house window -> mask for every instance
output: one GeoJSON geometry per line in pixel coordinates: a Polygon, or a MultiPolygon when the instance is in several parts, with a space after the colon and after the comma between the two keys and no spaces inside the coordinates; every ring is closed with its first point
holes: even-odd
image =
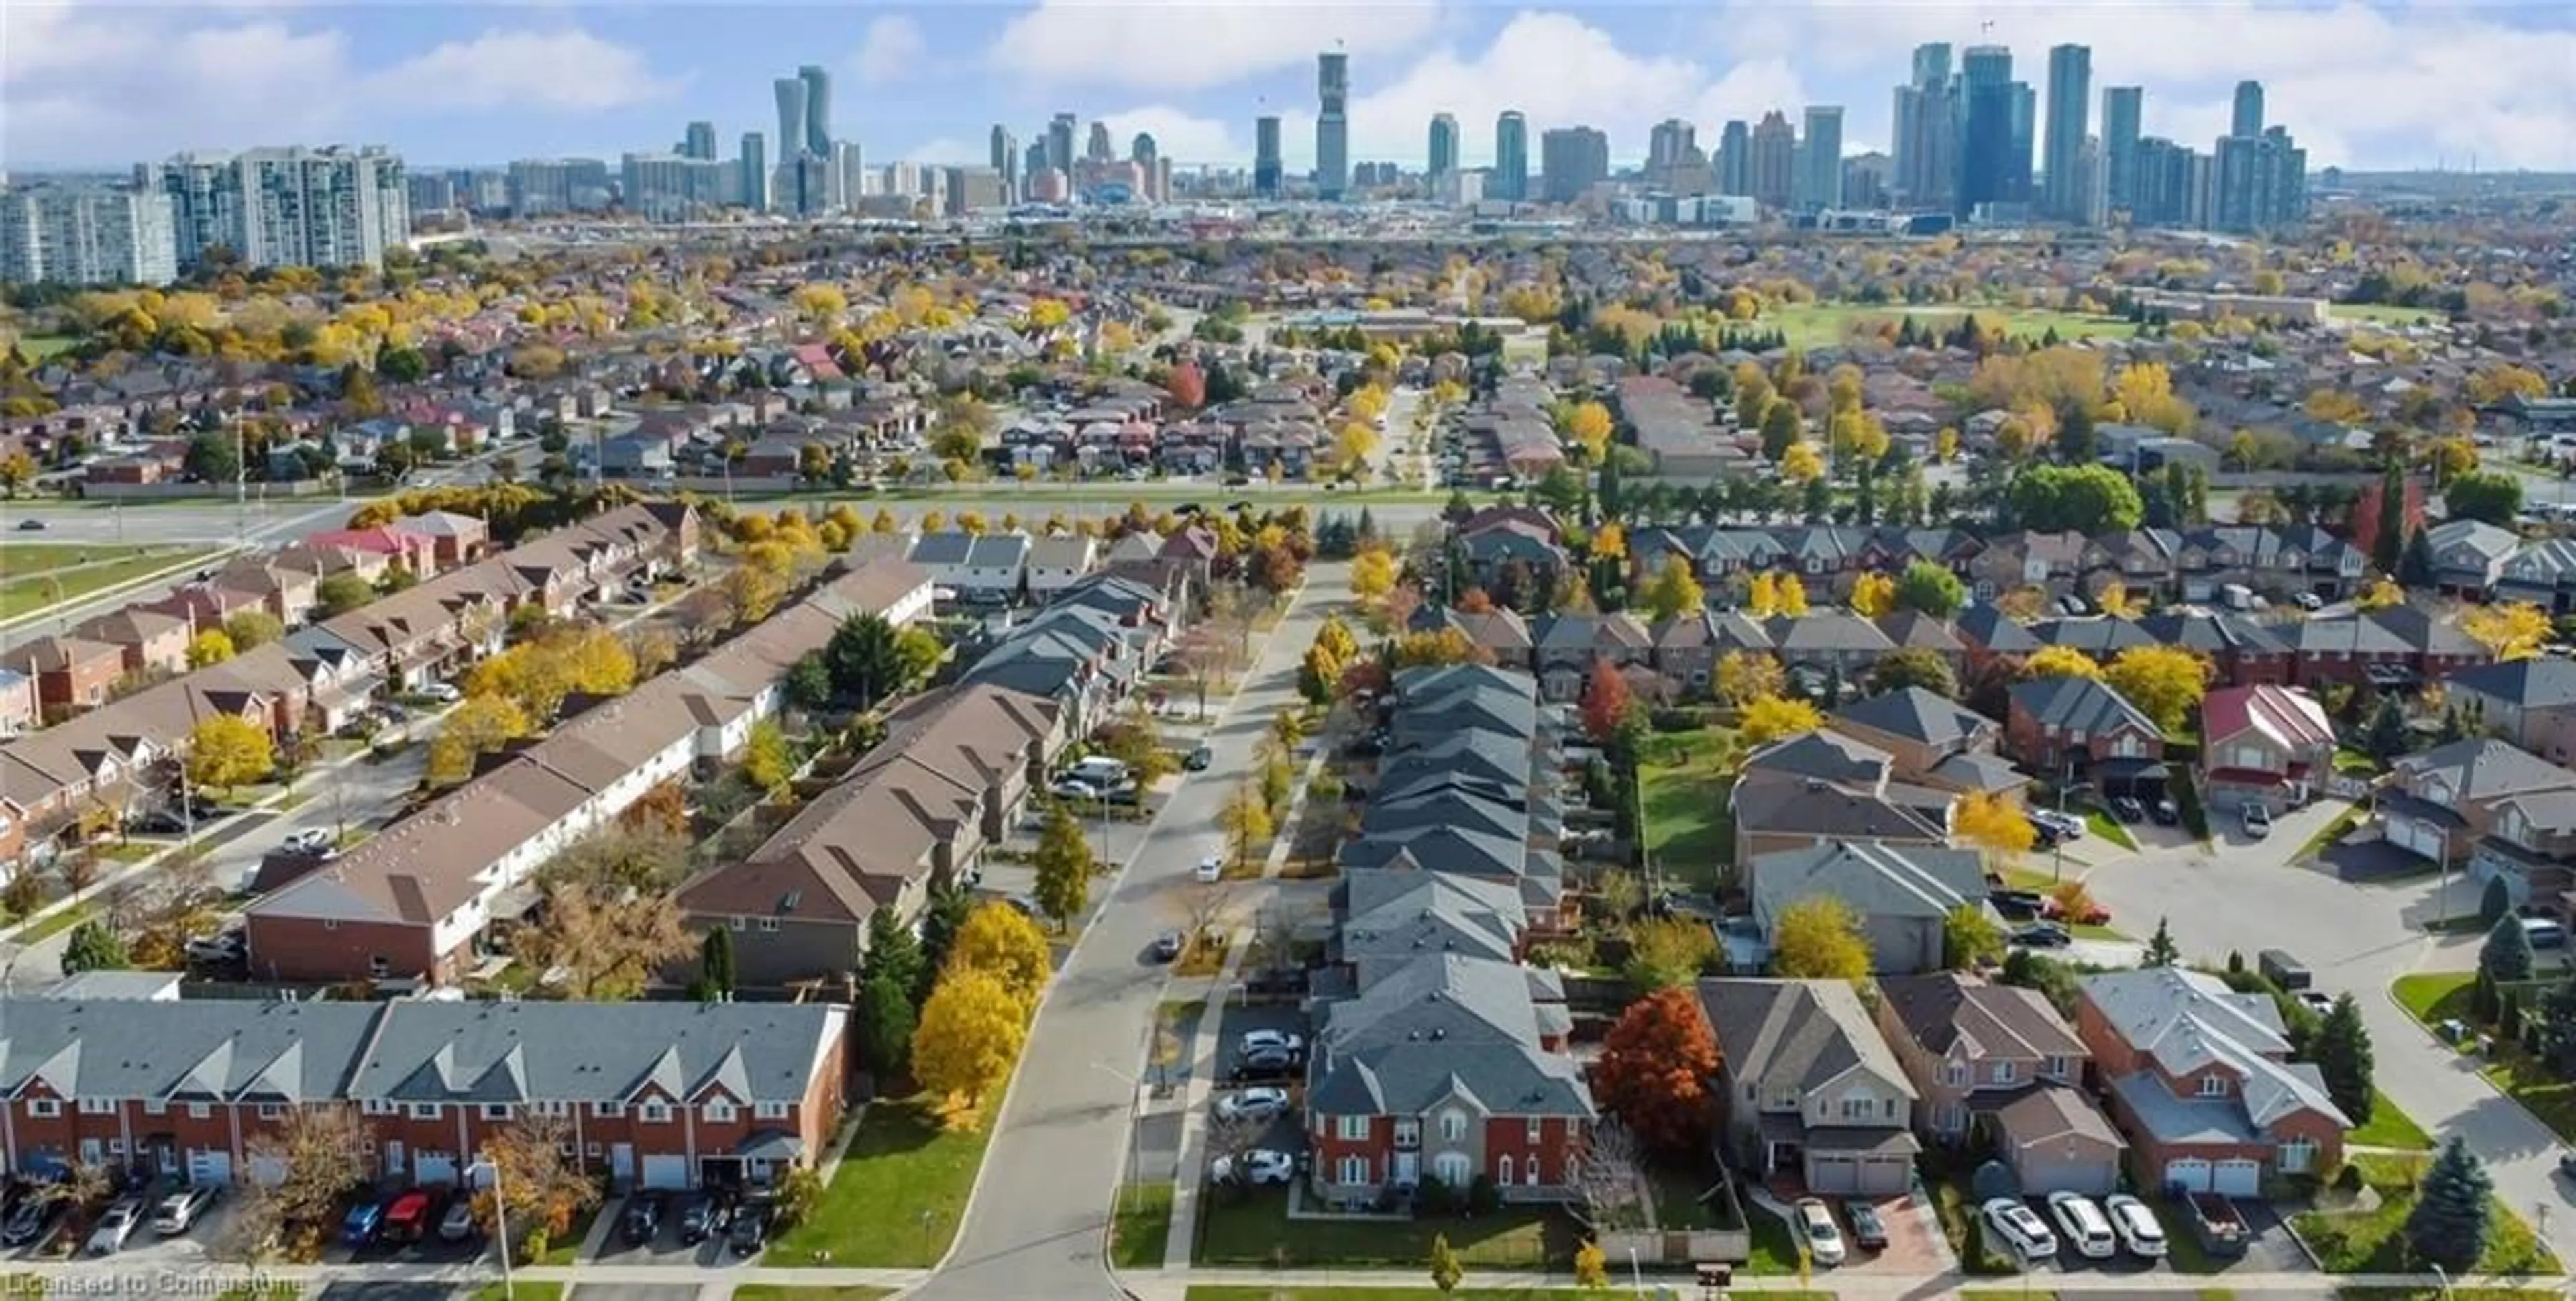
{"type": "Polygon", "coordinates": [[[1497,1163],[1496,1183],[1503,1185],[1508,1185],[1514,1182],[1515,1166],[1514,1158],[1509,1153],[1498,1156],[1497,1163]]]}
{"type": "Polygon", "coordinates": [[[1533,1116],[1527,1119],[1525,1132],[1527,1143],[1536,1144],[1542,1141],[1543,1120],[1539,1117],[1533,1116]]]}
{"type": "Polygon", "coordinates": [[[29,1100],[29,1113],[32,1117],[40,1119],[50,1119],[60,1116],[60,1101],[44,1097],[29,1100]]]}
{"type": "Polygon", "coordinates": [[[165,1115],[167,1111],[167,1103],[160,1100],[148,1100],[142,1104],[143,1113],[147,1116],[157,1117],[165,1115]]]}
{"type": "Polygon", "coordinates": [[[1364,1185],[1370,1181],[1370,1164],[1366,1157],[1355,1155],[1341,1157],[1336,1166],[1336,1182],[1346,1185],[1364,1185]]]}
{"type": "Polygon", "coordinates": [[[373,1116],[383,1116],[397,1114],[398,1108],[396,1104],[388,1100],[369,1098],[362,1101],[362,1114],[373,1116]]]}
{"type": "Polygon", "coordinates": [[[2278,1162],[2280,1170],[2284,1173],[2300,1173],[2310,1170],[2315,1160],[2318,1145],[2306,1139],[2295,1139],[2280,1145],[2278,1162]]]}
{"type": "Polygon", "coordinates": [[[263,1103],[258,1105],[257,1112],[258,1117],[263,1120],[274,1120],[282,1117],[284,1109],[282,1104],[272,1103],[263,1103]]]}
{"type": "Polygon", "coordinates": [[[788,1118],[788,1104],[775,1102],[763,1102],[755,1105],[754,1112],[755,1118],[761,1120],[784,1120],[788,1118]]]}
{"type": "Polygon", "coordinates": [[[1967,1064],[1958,1062],[1945,1063],[1943,1070],[1943,1083],[1952,1086],[1964,1086],[1969,1083],[1970,1070],[1967,1064]]]}
{"type": "Polygon", "coordinates": [[[188,1105],[188,1117],[193,1120],[205,1120],[211,1117],[211,1104],[198,1102],[193,1102],[188,1105]]]}
{"type": "Polygon", "coordinates": [[[1841,1103],[1841,1118],[1847,1121],[1864,1121],[1868,1119],[1872,1110],[1872,1100],[1865,1097],[1859,1098],[1845,1097],[1841,1103]]]}
{"type": "Polygon", "coordinates": [[[613,1119],[624,1117],[625,1109],[623,1103],[599,1102],[592,1105],[592,1112],[595,1118],[613,1119]]]}
{"type": "Polygon", "coordinates": [[[2228,1083],[2225,1076],[2215,1073],[2202,1076],[2198,1086],[2198,1095],[2204,1097],[2225,1097],[2228,1092],[2228,1083]]]}
{"type": "Polygon", "coordinates": [[[1336,1136],[1343,1141],[1364,1141],[1370,1137],[1370,1118],[1365,1115],[1341,1115],[1336,1118],[1336,1136]]]}
{"type": "Polygon", "coordinates": [[[730,1123],[735,1119],[736,1109],[731,1102],[721,1099],[708,1101],[704,1108],[705,1118],[712,1123],[730,1123]]]}
{"type": "Polygon", "coordinates": [[[2047,1066],[2048,1074],[2053,1078],[2062,1080],[2069,1075],[2069,1059],[2062,1055],[2052,1055],[2047,1060],[2047,1066]]]}
{"type": "Polygon", "coordinates": [[[1397,1119],[1394,1128],[1394,1140],[1400,1146],[1417,1146],[1420,1140],[1420,1127],[1418,1119],[1410,1118],[1397,1119]]]}
{"type": "Polygon", "coordinates": [[[1881,1105],[1882,1119],[1892,1121],[1896,1119],[1898,1114],[1898,1100],[1891,1097],[1882,1099],[1881,1105]]]}
{"type": "Polygon", "coordinates": [[[513,1107],[509,1104],[483,1104],[480,1110],[481,1118],[487,1120],[509,1120],[513,1113],[513,1107]]]}
{"type": "Polygon", "coordinates": [[[778,919],[771,917],[760,918],[759,929],[765,933],[774,933],[778,931],[779,927],[778,919]]]}
{"type": "Polygon", "coordinates": [[[596,1141],[590,1141],[585,1144],[585,1155],[590,1158],[599,1158],[603,1152],[602,1144],[596,1141]]]}
{"type": "Polygon", "coordinates": [[[743,916],[735,916],[730,919],[731,923],[731,929],[737,932],[742,932],[748,929],[749,918],[743,916]]]}
{"type": "Polygon", "coordinates": [[[643,1104],[639,1110],[639,1118],[642,1122],[656,1124],[669,1122],[670,1116],[670,1107],[665,1103],[657,1101],[643,1104]]]}
{"type": "Polygon", "coordinates": [[[2011,1084],[2017,1081],[2017,1063],[2009,1060],[1999,1060],[1992,1064],[1991,1075],[1992,1082],[1998,1084],[2011,1084]]]}
{"type": "Polygon", "coordinates": [[[78,1099],[77,1108],[81,1115],[113,1115],[116,1110],[116,1105],[112,1100],[93,1098],[78,1099]]]}
{"type": "Polygon", "coordinates": [[[438,1104],[420,1103],[412,1103],[409,1108],[410,1118],[416,1120],[435,1120],[439,1118],[441,1110],[438,1104]]]}
{"type": "Polygon", "coordinates": [[[1462,1112],[1452,1110],[1442,1114],[1440,1118],[1440,1131],[1443,1142],[1458,1142],[1464,1139],[1467,1127],[1467,1120],[1462,1112]]]}

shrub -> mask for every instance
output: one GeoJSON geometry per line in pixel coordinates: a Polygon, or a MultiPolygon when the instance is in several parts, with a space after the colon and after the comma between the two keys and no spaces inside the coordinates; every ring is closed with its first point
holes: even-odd
{"type": "Polygon", "coordinates": [[[1467,1212],[1472,1215],[1489,1215],[1499,1210],[1502,1203],[1501,1191],[1491,1176],[1479,1172],[1471,1184],[1467,1201],[1467,1212]]]}

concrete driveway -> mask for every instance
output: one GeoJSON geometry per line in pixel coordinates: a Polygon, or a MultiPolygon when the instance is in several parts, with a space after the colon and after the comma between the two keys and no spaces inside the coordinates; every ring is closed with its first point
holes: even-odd
{"type": "Polygon", "coordinates": [[[1318,563],[1291,612],[1262,646],[1241,693],[1205,737],[1215,754],[1209,769],[1184,775],[1122,873],[1101,894],[1103,903],[1051,985],[1002,1111],[962,1231],[940,1271],[910,1295],[929,1301],[993,1301],[998,1298],[1118,1298],[1101,1253],[1124,1158],[1137,1079],[1146,1072],[1147,1041],[1169,969],[1137,959],[1182,909],[1179,892],[1204,889],[1189,878],[1206,845],[1221,838],[1216,815],[1234,784],[1252,767],[1253,753],[1275,711],[1294,704],[1297,668],[1325,611],[1347,601],[1348,566],[1318,563]]]}
{"type": "Polygon", "coordinates": [[[2354,994],[2374,1044],[2380,1090],[2439,1141],[2457,1134],[2486,1159],[2500,1197],[2528,1221],[2547,1206],[2546,1237],[2562,1258],[2576,1251],[2576,1198],[2553,1170],[2559,1143],[2554,1133],[2479,1077],[2474,1064],[2439,1044],[2396,1004],[2388,989],[2398,976],[2421,970],[2462,970],[2474,967],[2478,936],[2431,938],[2421,928],[2432,919],[2476,910],[2479,893],[2458,874],[2401,873],[2382,863],[2349,879],[2331,863],[2291,864],[2307,841],[2342,812],[2342,805],[2320,804],[2286,814],[2264,840],[2246,840],[2222,817],[2220,839],[2211,845],[2138,855],[2089,874],[2088,887],[2134,932],[2152,931],[2154,917],[2167,917],[2187,960],[2219,963],[2234,951],[2250,965],[2264,948],[2283,948],[2310,968],[2320,990],[2354,994]]]}

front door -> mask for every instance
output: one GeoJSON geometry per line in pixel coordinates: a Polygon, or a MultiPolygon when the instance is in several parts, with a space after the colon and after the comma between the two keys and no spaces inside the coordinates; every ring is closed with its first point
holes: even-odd
{"type": "Polygon", "coordinates": [[[1410,1187],[1420,1183],[1419,1154],[1414,1151],[1403,1151],[1395,1154],[1392,1182],[1398,1187],[1410,1187]]]}
{"type": "Polygon", "coordinates": [[[384,1156],[383,1170],[389,1174],[399,1174],[408,1171],[404,1142],[398,1140],[387,1140],[383,1147],[384,1156]]]}

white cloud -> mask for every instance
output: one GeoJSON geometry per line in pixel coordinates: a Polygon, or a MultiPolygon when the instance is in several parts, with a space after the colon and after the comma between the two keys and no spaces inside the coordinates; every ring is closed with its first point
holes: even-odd
{"type": "MultiPolygon", "coordinates": [[[[2563,169],[2576,127],[2576,29],[2565,6],[2374,6],[2347,1],[2291,7],[2248,0],[2212,0],[2147,12],[2123,0],[1996,8],[1884,1],[1864,6],[1797,6],[1740,0],[1714,11],[1710,30],[1718,47],[1739,58],[1787,57],[1832,74],[1838,83],[1900,80],[1912,45],[1925,41],[2006,44],[2016,52],[2016,72],[2044,89],[2047,47],[2068,42],[2091,46],[2095,114],[2102,85],[2144,85],[2146,129],[2204,149],[2226,123],[2229,92],[2238,78],[2261,79],[2267,90],[2267,121],[2287,126],[2309,149],[2311,165],[2414,166],[2478,151],[2488,164],[2563,169]]],[[[1890,96],[1878,92],[1853,105],[1848,135],[1884,140],[1890,96]]]]}
{"type": "Polygon", "coordinates": [[[919,24],[907,15],[886,15],[874,19],[867,28],[857,60],[861,83],[872,85],[889,84],[920,73],[928,55],[928,42],[919,24]]]}
{"type": "Polygon", "coordinates": [[[923,142],[887,161],[912,162],[945,166],[984,166],[990,163],[989,140],[971,142],[951,137],[942,137],[923,142]]]}
{"type": "Polygon", "coordinates": [[[1164,105],[1149,105],[1107,114],[1100,119],[1111,129],[1114,147],[1122,158],[1127,156],[1134,136],[1141,132],[1154,136],[1158,156],[1172,159],[1176,166],[1200,164],[1239,164],[1252,156],[1248,120],[1239,131],[1226,121],[1201,117],[1164,105]]]}
{"type": "MultiPolygon", "coordinates": [[[[1527,10],[1511,18],[1481,52],[1435,49],[1386,88],[1358,96],[1351,108],[1354,160],[1385,159],[1418,165],[1426,159],[1428,122],[1438,112],[1451,112],[1460,123],[1462,155],[1469,166],[1491,163],[1497,116],[1506,109],[1520,110],[1529,122],[1532,167],[1539,165],[1539,133],[1553,127],[1588,125],[1609,134],[1613,159],[1642,158],[1652,124],[1677,115],[1699,127],[1702,148],[1714,147],[1716,124],[1725,117],[1756,117],[1765,107],[1794,107],[1805,99],[1799,78],[1782,59],[1755,59],[1718,72],[1690,58],[1669,54],[1637,54],[1621,49],[1609,33],[1571,14],[1527,10]]],[[[1283,122],[1283,154],[1292,170],[1312,160],[1312,117],[1283,122]]]]}
{"type": "Polygon", "coordinates": [[[600,39],[576,27],[545,31],[488,29],[470,41],[452,41],[369,76],[362,99],[429,109],[487,110],[508,107],[592,111],[615,109],[671,95],[680,83],[656,77],[639,51],[600,39]]]}
{"type": "Polygon", "coordinates": [[[1407,50],[1434,32],[1441,19],[1440,0],[1385,0],[1366,6],[1279,3],[1269,0],[1041,0],[1035,9],[1008,21],[988,55],[997,69],[1049,83],[1118,85],[1154,91],[1188,91],[1222,86],[1259,74],[1312,64],[1316,53],[1340,47],[1357,59],[1407,50]]]}

